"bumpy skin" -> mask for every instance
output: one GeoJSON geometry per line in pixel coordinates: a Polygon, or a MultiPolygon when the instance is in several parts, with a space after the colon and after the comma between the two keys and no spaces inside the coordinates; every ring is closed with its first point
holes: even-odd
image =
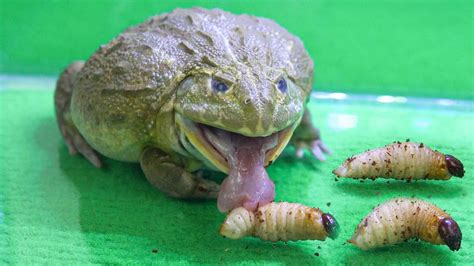
{"type": "Polygon", "coordinates": [[[335,219],[330,214],[324,213],[319,209],[315,208],[311,208],[300,204],[281,202],[279,203],[272,203],[259,207],[255,213],[249,211],[241,207],[237,208],[230,212],[220,229],[220,234],[231,239],[238,239],[247,236],[253,236],[263,240],[275,242],[280,241],[315,240],[324,240],[328,237],[335,239],[337,237],[338,229],[338,225],[335,219]]]}
{"type": "Polygon", "coordinates": [[[461,243],[462,235],[458,225],[451,217],[442,210],[434,205],[418,199],[410,198],[395,198],[378,206],[361,221],[352,237],[348,242],[364,250],[366,250],[402,242],[412,238],[417,238],[437,245],[446,244],[453,251],[459,250],[461,243]]]}
{"type": "MultiPolygon", "coordinates": [[[[214,169],[220,169],[182,144],[187,138],[182,135],[183,129],[174,121],[177,117],[249,136],[266,136],[293,126],[300,121],[312,86],[313,64],[301,41],[271,20],[245,15],[235,15],[216,9],[212,10],[194,9],[178,9],[168,14],[153,17],[138,26],[130,28],[109,43],[100,47],[85,63],[75,70],[73,76],[65,72],[61,79],[71,79],[67,85],[57,85],[56,101],[68,104],[56,105],[58,120],[62,132],[74,132],[74,134],[63,134],[70,149],[77,149],[98,167],[101,163],[93,150],[116,160],[132,162],[140,161],[149,181],[170,195],[187,198],[202,197],[197,195],[179,194],[180,190],[190,191],[197,187],[214,195],[214,185],[204,184],[189,173],[205,166],[214,169]],[[211,78],[224,83],[230,88],[224,93],[219,93],[211,89],[211,78]],[[286,93],[278,90],[276,83],[284,77],[288,86],[286,93]],[[166,175],[160,175],[160,164],[165,168],[166,175]],[[174,178],[184,179],[190,182],[173,182],[174,178]],[[167,158],[158,158],[157,153],[167,158]]],[[[320,139],[318,134],[300,141],[311,145],[320,139]]],[[[314,131],[311,123],[306,122],[301,125],[302,131],[314,131]]]]}
{"type": "Polygon", "coordinates": [[[464,171],[462,163],[454,157],[450,155],[445,155],[428,147],[422,143],[406,142],[396,142],[380,148],[367,151],[367,152],[350,157],[338,168],[332,172],[340,177],[359,178],[369,178],[374,179],[378,177],[399,179],[407,181],[421,179],[425,179],[448,180],[453,175],[460,177],[464,176],[464,171]]]}

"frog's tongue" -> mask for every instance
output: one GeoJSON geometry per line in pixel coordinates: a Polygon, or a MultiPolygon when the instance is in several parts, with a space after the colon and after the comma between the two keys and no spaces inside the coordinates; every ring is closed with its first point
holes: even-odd
{"type": "Polygon", "coordinates": [[[270,180],[264,166],[266,151],[276,146],[278,139],[276,134],[265,137],[248,137],[218,129],[213,129],[213,133],[206,129],[205,134],[207,138],[211,143],[222,155],[226,157],[229,165],[229,175],[222,183],[218,198],[218,207],[221,212],[226,212],[238,207],[242,206],[247,209],[253,211],[260,205],[264,205],[273,201],[275,196],[275,190],[273,182],[270,180]]]}

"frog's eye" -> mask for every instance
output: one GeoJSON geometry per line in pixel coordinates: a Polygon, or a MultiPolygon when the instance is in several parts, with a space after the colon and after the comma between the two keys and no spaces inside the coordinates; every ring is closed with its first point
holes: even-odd
{"type": "Polygon", "coordinates": [[[287,83],[285,79],[284,78],[280,78],[277,83],[277,86],[279,90],[283,93],[285,93],[287,90],[287,83]]]}
{"type": "Polygon", "coordinates": [[[226,92],[229,88],[226,84],[218,80],[212,79],[211,83],[212,89],[218,92],[226,92]]]}

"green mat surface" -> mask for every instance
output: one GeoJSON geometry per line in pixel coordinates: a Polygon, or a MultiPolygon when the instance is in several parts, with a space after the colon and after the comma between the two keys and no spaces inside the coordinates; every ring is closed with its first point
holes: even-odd
{"type": "Polygon", "coordinates": [[[0,73],[17,74],[36,74],[57,75],[73,60],[86,59],[102,44],[107,42],[128,27],[142,22],[151,16],[172,10],[178,7],[184,8],[198,6],[209,8],[219,8],[236,13],[244,13],[271,18],[301,38],[315,62],[315,87],[321,91],[338,91],[345,90],[350,93],[370,93],[396,95],[413,95],[425,97],[458,98],[474,99],[474,29],[473,18],[474,6],[472,0],[413,0],[407,1],[385,0],[352,0],[336,1],[314,0],[232,0],[228,1],[212,0],[175,0],[171,1],[143,0],[139,1],[129,0],[70,0],[66,1],[50,0],[0,0],[0,73]]]}
{"type": "Polygon", "coordinates": [[[190,202],[175,200],[164,196],[147,183],[138,165],[105,160],[105,169],[96,169],[80,156],[70,156],[56,126],[51,90],[0,90],[0,264],[12,264],[164,263],[193,264],[197,263],[274,264],[425,264],[433,265],[474,264],[474,226],[472,215],[474,211],[473,178],[474,156],[474,116],[472,105],[464,110],[441,107],[416,108],[412,106],[355,102],[312,101],[310,107],[328,145],[335,154],[322,164],[310,159],[297,160],[292,154],[294,150],[290,147],[268,170],[276,185],[277,200],[303,203],[312,206],[317,206],[334,215],[342,226],[338,240],[310,241],[272,244],[249,238],[233,241],[220,237],[217,231],[225,216],[218,212],[214,201],[190,202]],[[396,196],[413,196],[430,201],[444,209],[456,219],[464,233],[460,252],[452,252],[445,246],[435,246],[422,242],[410,242],[369,252],[362,251],[345,243],[363,217],[377,204],[396,196]],[[463,161],[467,172],[464,179],[454,178],[447,182],[427,181],[409,183],[383,180],[360,182],[353,180],[336,180],[330,171],[349,156],[367,149],[407,138],[423,142],[438,150],[455,155],[463,161]]]}

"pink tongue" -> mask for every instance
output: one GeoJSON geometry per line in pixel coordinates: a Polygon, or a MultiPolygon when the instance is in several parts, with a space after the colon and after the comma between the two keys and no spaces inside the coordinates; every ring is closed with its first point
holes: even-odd
{"type": "Polygon", "coordinates": [[[218,207],[221,212],[227,212],[237,207],[242,206],[247,209],[253,211],[260,205],[264,205],[273,201],[275,196],[274,184],[269,178],[264,166],[265,154],[266,150],[270,148],[275,139],[271,137],[246,137],[241,135],[231,134],[231,142],[234,146],[234,150],[230,152],[228,156],[229,166],[229,175],[222,183],[218,198],[218,207]]]}

